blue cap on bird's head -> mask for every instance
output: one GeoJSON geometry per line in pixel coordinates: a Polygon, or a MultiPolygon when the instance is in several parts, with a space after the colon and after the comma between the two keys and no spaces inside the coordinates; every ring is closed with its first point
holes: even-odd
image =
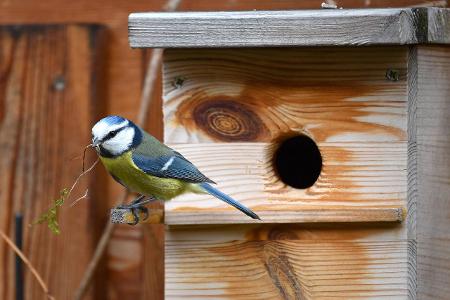
{"type": "Polygon", "coordinates": [[[109,125],[114,125],[122,123],[129,120],[126,119],[120,116],[114,115],[109,116],[105,117],[99,121],[98,122],[98,123],[103,122],[109,125]]]}
{"type": "Polygon", "coordinates": [[[92,144],[97,150],[100,153],[104,156],[111,157],[118,156],[136,146],[141,142],[142,134],[139,128],[134,123],[127,119],[120,116],[113,115],[102,118],[92,127],[92,144]]]}

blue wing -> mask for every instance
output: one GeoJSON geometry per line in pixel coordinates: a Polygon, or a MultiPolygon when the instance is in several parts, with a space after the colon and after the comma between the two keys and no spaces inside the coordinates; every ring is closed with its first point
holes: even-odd
{"type": "Polygon", "coordinates": [[[172,153],[156,157],[151,157],[140,152],[135,151],[132,155],[132,159],[135,164],[138,167],[146,173],[150,175],[162,178],[173,178],[192,183],[200,183],[204,182],[215,183],[208,178],[203,174],[190,162],[179,153],[171,150],[172,153]]]}

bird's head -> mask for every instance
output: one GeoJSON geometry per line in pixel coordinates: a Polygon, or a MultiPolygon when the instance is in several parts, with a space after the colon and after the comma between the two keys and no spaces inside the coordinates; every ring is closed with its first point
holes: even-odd
{"type": "Polygon", "coordinates": [[[131,121],[119,116],[107,116],[96,123],[92,129],[92,144],[93,146],[99,154],[105,157],[116,157],[136,147],[141,142],[142,134],[139,128],[131,121]]]}

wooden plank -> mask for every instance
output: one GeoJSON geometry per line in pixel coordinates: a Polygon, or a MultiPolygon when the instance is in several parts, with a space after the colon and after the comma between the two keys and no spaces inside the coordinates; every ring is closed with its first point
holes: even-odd
{"type": "Polygon", "coordinates": [[[417,174],[418,170],[417,159],[417,128],[416,124],[417,112],[417,96],[418,92],[417,87],[418,70],[417,51],[417,47],[413,45],[410,49],[408,56],[408,129],[408,159],[407,168],[408,172],[407,177],[407,213],[405,225],[406,227],[408,239],[411,241],[410,246],[410,251],[408,251],[408,299],[414,300],[417,299],[417,244],[416,240],[417,214],[417,201],[418,197],[417,188],[417,174]]]}
{"type": "Polygon", "coordinates": [[[250,49],[175,49],[165,51],[164,72],[164,139],[166,143],[229,142],[270,142],[282,135],[294,132],[303,132],[313,137],[316,142],[327,141],[349,142],[354,141],[406,142],[407,60],[407,47],[394,47],[342,48],[250,49]],[[387,70],[396,70],[400,80],[392,81],[386,79],[387,70]]]}
{"type": "MultiPolygon", "coordinates": [[[[39,215],[48,209],[64,187],[70,187],[81,170],[81,161],[72,159],[82,153],[83,147],[90,140],[90,128],[95,110],[92,106],[95,100],[95,65],[100,59],[95,56],[99,49],[98,42],[101,32],[97,26],[30,26],[0,27],[0,62],[2,78],[0,86],[0,118],[2,126],[0,130],[0,148],[2,155],[0,162],[0,203],[2,207],[0,218],[2,230],[13,236],[14,213],[22,213],[24,217],[24,252],[48,284],[50,292],[57,299],[67,299],[72,297],[91,256],[95,236],[92,228],[97,227],[99,220],[95,216],[100,206],[90,201],[83,201],[70,210],[67,203],[60,213],[61,234],[55,237],[45,225],[28,227],[39,215]]],[[[2,243],[0,247],[0,258],[6,265],[0,272],[0,299],[14,299],[13,253],[2,243]]],[[[43,299],[42,290],[30,272],[25,271],[25,294],[27,299],[43,299]]],[[[73,197],[82,194],[91,181],[83,180],[74,192],[73,197]]],[[[87,299],[96,298],[91,290],[87,299]]]]}
{"type": "MultiPolygon", "coordinates": [[[[321,1],[309,0],[305,0],[300,2],[296,0],[283,0],[282,2],[275,0],[262,1],[256,0],[248,0],[244,1],[228,0],[213,3],[209,0],[185,0],[180,5],[180,11],[210,11],[251,10],[287,10],[310,9],[317,9],[321,7],[321,1]]],[[[338,6],[346,9],[353,8],[386,8],[425,7],[445,7],[449,5],[446,0],[398,0],[394,1],[390,0],[364,1],[358,0],[342,0],[337,2],[338,6]]],[[[145,10],[150,12],[150,9],[145,10]]]]}
{"type": "Polygon", "coordinates": [[[226,226],[202,228],[181,227],[171,228],[166,237],[166,272],[165,299],[207,298],[222,299],[321,299],[325,298],[342,299],[405,299],[407,295],[407,240],[401,239],[403,229],[394,227],[340,226],[332,225],[322,228],[321,226],[305,227],[291,224],[287,226],[268,226],[264,227],[246,226],[226,226]]]}
{"type": "MultiPolygon", "coordinates": [[[[275,212],[272,207],[266,208],[262,210],[258,207],[253,209],[261,219],[257,221],[243,217],[236,212],[227,207],[220,210],[216,209],[213,211],[209,208],[189,205],[191,206],[175,208],[170,210],[170,214],[167,212],[166,224],[173,225],[225,224],[269,223],[317,223],[356,222],[399,222],[404,220],[404,210],[400,207],[388,207],[350,208],[328,207],[306,208],[299,205],[288,207],[283,207],[283,209],[275,212]]],[[[212,197],[209,202],[218,201],[212,197]]]]}
{"type": "Polygon", "coordinates": [[[450,44],[450,9],[428,8],[429,13],[428,16],[428,38],[429,42],[439,44],[450,44]]]}
{"type": "MultiPolygon", "coordinates": [[[[297,189],[287,186],[279,180],[274,173],[271,158],[267,156],[268,143],[205,143],[203,144],[185,144],[171,145],[189,159],[208,176],[217,182],[220,189],[251,208],[261,217],[263,222],[275,223],[304,222],[323,222],[400,221],[403,217],[402,207],[406,197],[406,156],[404,143],[362,143],[323,143],[319,144],[323,159],[322,173],[315,185],[307,189],[297,189]],[[344,146],[351,159],[341,158],[340,151],[344,146]]],[[[233,208],[208,195],[186,194],[166,203],[166,224],[244,223],[253,221],[233,208]]]]}
{"type": "Polygon", "coordinates": [[[144,235],[143,233],[144,240],[143,249],[143,259],[140,263],[146,264],[142,267],[141,288],[141,299],[164,299],[164,282],[165,278],[164,267],[164,246],[165,226],[161,224],[153,224],[150,226],[143,226],[144,235]]]}
{"type": "Polygon", "coordinates": [[[448,13],[446,9],[436,8],[429,10],[425,8],[388,8],[384,9],[358,9],[271,11],[211,12],[133,13],[129,15],[129,37],[130,45],[135,48],[150,47],[170,48],[239,47],[292,46],[316,46],[395,45],[412,44],[432,42],[447,43],[449,38],[446,21],[448,13]],[[431,40],[427,38],[428,29],[427,20],[440,20],[430,24],[431,40]]]}
{"type": "MultiPolygon", "coordinates": [[[[400,220],[400,208],[406,204],[407,151],[406,120],[407,82],[406,78],[407,48],[392,47],[388,48],[346,48],[284,49],[244,49],[168,50],[165,55],[164,70],[164,92],[165,142],[182,153],[210,178],[219,183],[218,187],[252,208],[267,222],[353,221],[400,220]],[[298,134],[306,134],[316,142],[322,157],[322,171],[316,184],[306,189],[294,189],[281,182],[273,164],[275,151],[285,138],[298,134]],[[387,70],[395,70],[399,75],[397,82],[386,79],[387,70]]],[[[186,195],[170,201],[166,206],[166,220],[167,224],[250,222],[247,217],[208,196],[186,195]]]]}
{"type": "Polygon", "coordinates": [[[418,47],[417,52],[417,104],[415,120],[417,145],[416,151],[417,161],[417,173],[416,177],[417,185],[417,220],[416,224],[417,236],[417,294],[419,299],[429,298],[438,299],[447,299],[450,292],[450,267],[448,261],[450,254],[450,235],[449,231],[450,219],[448,212],[450,208],[450,139],[449,135],[450,121],[450,90],[449,86],[450,78],[450,47],[418,47]]]}

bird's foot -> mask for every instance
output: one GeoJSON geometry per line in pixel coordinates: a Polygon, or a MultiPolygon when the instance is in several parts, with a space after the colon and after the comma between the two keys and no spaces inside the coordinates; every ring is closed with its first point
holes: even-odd
{"type": "Polygon", "coordinates": [[[131,208],[130,209],[132,214],[134,218],[132,223],[128,223],[131,225],[136,225],[140,222],[138,221],[145,221],[149,216],[148,208],[147,208],[143,206],[139,206],[141,207],[131,208]],[[141,216],[140,212],[141,213],[144,215],[141,220],[141,216]]]}
{"type": "Polygon", "coordinates": [[[133,221],[128,223],[130,225],[136,225],[141,221],[145,221],[148,217],[149,215],[148,208],[139,205],[133,204],[129,204],[131,205],[120,205],[116,208],[121,209],[126,209],[130,211],[133,216],[133,221]],[[143,217],[141,217],[141,214],[143,214],[143,217]]]}
{"type": "Polygon", "coordinates": [[[136,225],[141,221],[145,221],[149,216],[148,207],[147,209],[144,205],[157,199],[150,197],[147,199],[145,199],[146,195],[141,195],[134,200],[129,204],[123,204],[118,206],[117,208],[122,209],[126,209],[130,210],[133,216],[133,222],[127,224],[132,225],[136,225]],[[140,213],[144,215],[142,219],[141,220],[140,213]]]}

